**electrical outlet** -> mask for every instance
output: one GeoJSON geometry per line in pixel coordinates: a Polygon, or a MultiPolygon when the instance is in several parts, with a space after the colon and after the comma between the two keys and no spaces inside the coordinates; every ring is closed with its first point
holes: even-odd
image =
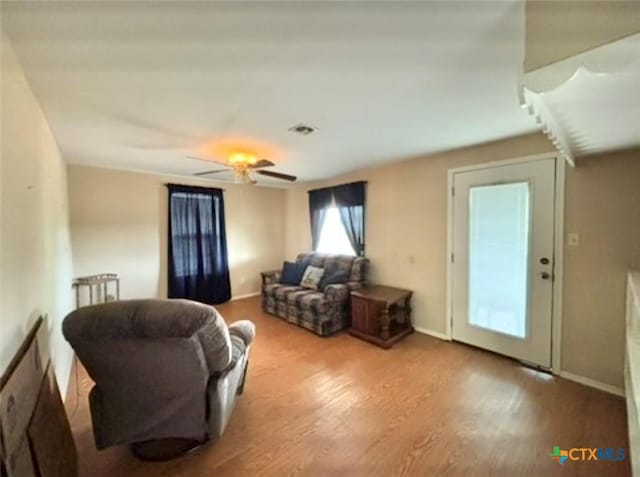
{"type": "Polygon", "coordinates": [[[569,233],[567,237],[567,242],[569,246],[573,246],[575,247],[579,246],[579,234],[577,233],[569,233]]]}

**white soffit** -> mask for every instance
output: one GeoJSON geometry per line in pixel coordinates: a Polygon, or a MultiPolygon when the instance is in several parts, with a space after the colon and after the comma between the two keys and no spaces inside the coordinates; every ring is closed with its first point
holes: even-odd
{"type": "Polygon", "coordinates": [[[577,157],[640,146],[640,34],[636,34],[528,73],[524,75],[522,88],[523,104],[536,119],[550,139],[573,166],[577,157]]]}

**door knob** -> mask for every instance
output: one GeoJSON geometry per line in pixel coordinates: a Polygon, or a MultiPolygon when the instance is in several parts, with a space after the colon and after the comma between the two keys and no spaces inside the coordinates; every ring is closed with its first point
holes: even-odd
{"type": "Polygon", "coordinates": [[[551,277],[551,275],[550,274],[546,272],[542,272],[541,274],[541,278],[545,280],[549,280],[551,277]]]}
{"type": "Polygon", "coordinates": [[[548,265],[550,262],[550,260],[548,258],[544,257],[540,259],[540,263],[544,265],[548,265]]]}

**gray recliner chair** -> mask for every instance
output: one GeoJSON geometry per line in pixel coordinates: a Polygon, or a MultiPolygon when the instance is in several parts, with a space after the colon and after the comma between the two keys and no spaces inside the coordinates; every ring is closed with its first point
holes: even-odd
{"type": "Polygon", "coordinates": [[[228,326],[213,307],[186,300],[129,300],[84,307],[69,314],[63,321],[63,332],[95,384],[89,397],[96,448],[101,449],[117,445],[130,444],[134,453],[142,458],[157,460],[169,459],[222,435],[234,407],[236,396],[243,391],[250,346],[255,336],[255,328],[252,322],[243,319],[228,326]]]}

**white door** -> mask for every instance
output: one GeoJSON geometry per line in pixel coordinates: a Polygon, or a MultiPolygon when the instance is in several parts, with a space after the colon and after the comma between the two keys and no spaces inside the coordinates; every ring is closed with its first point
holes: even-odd
{"type": "Polygon", "coordinates": [[[453,339],[542,366],[551,368],[551,343],[554,253],[555,165],[555,158],[532,161],[453,173],[453,196],[452,333],[453,339]]]}

